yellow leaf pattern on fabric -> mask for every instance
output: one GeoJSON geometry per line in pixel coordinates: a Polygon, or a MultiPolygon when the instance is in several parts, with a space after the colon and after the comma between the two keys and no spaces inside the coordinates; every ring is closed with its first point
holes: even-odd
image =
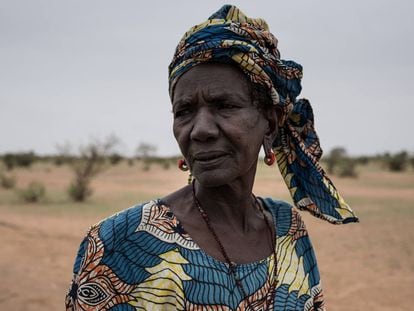
{"type": "Polygon", "coordinates": [[[180,254],[177,249],[175,249],[160,255],[163,260],[158,265],[145,269],[152,275],[135,288],[131,294],[137,299],[129,303],[135,307],[141,307],[147,310],[166,310],[166,306],[168,306],[175,310],[184,310],[185,308],[184,294],[182,280],[192,280],[184,271],[181,265],[188,263],[180,254]]]}
{"type": "Polygon", "coordinates": [[[293,240],[293,236],[285,236],[285,237],[278,239],[278,244],[285,246],[279,248],[278,258],[284,259],[279,263],[278,270],[279,282],[283,284],[290,284],[289,288],[289,292],[295,291],[299,291],[298,296],[309,292],[308,279],[308,275],[304,272],[303,257],[299,258],[294,250],[295,244],[293,240]]]}

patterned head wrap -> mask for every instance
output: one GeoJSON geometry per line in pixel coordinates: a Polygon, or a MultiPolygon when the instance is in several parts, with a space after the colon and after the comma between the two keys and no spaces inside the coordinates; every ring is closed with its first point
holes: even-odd
{"type": "Polygon", "coordinates": [[[278,121],[279,130],[278,135],[273,144],[273,149],[276,155],[278,166],[296,206],[332,223],[338,224],[359,221],[353,212],[338,193],[335,187],[318,163],[322,153],[318,137],[315,131],[313,112],[308,99],[296,99],[301,90],[302,66],[292,61],[281,60],[277,46],[278,40],[270,33],[268,25],[263,19],[246,17],[236,6],[225,5],[205,22],[195,26],[185,33],[178,45],[169,68],[169,91],[172,98],[175,85],[181,75],[198,64],[206,62],[218,62],[234,64],[243,70],[250,80],[254,83],[263,85],[268,91],[274,105],[280,107],[282,112],[278,121]]]}

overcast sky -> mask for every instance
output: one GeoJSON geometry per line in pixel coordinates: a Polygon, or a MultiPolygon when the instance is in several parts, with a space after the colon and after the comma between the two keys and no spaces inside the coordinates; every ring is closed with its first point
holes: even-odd
{"type": "MultiPolygon", "coordinates": [[[[158,146],[158,155],[178,154],[179,150],[172,134],[172,115],[167,89],[167,68],[179,39],[188,28],[203,21],[227,1],[120,1],[0,0],[0,152],[33,150],[39,153],[52,153],[56,151],[55,145],[68,141],[76,145],[87,142],[91,137],[101,138],[113,133],[123,141],[122,152],[132,154],[140,142],[148,142],[158,146]]],[[[414,152],[413,125],[414,24],[412,16],[414,9],[414,1],[351,0],[347,1],[327,0],[253,1],[231,1],[249,16],[264,18],[279,41],[282,58],[295,60],[304,66],[304,72],[302,96],[310,99],[315,112],[316,124],[323,148],[327,151],[336,146],[344,146],[351,154],[368,154],[405,149],[414,152]]]]}

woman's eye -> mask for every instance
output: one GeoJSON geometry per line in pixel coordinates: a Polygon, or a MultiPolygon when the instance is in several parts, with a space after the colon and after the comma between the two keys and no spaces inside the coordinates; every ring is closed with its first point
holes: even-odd
{"type": "Polygon", "coordinates": [[[180,109],[175,112],[174,111],[174,116],[175,118],[180,117],[186,116],[187,115],[191,113],[191,109],[187,108],[182,108],[184,109],[180,109]]]}
{"type": "Polygon", "coordinates": [[[219,109],[228,110],[235,109],[239,107],[237,106],[232,104],[226,103],[220,103],[218,106],[219,109]]]}

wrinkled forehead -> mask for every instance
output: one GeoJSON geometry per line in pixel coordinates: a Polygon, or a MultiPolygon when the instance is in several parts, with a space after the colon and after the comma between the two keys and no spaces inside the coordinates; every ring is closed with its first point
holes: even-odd
{"type": "Polygon", "coordinates": [[[234,65],[221,63],[212,62],[210,63],[203,63],[195,66],[184,73],[179,77],[172,93],[172,97],[171,99],[173,104],[181,100],[188,100],[195,94],[201,94],[206,97],[219,98],[222,96],[233,97],[246,97],[250,98],[251,88],[251,82],[241,69],[234,65]]]}

